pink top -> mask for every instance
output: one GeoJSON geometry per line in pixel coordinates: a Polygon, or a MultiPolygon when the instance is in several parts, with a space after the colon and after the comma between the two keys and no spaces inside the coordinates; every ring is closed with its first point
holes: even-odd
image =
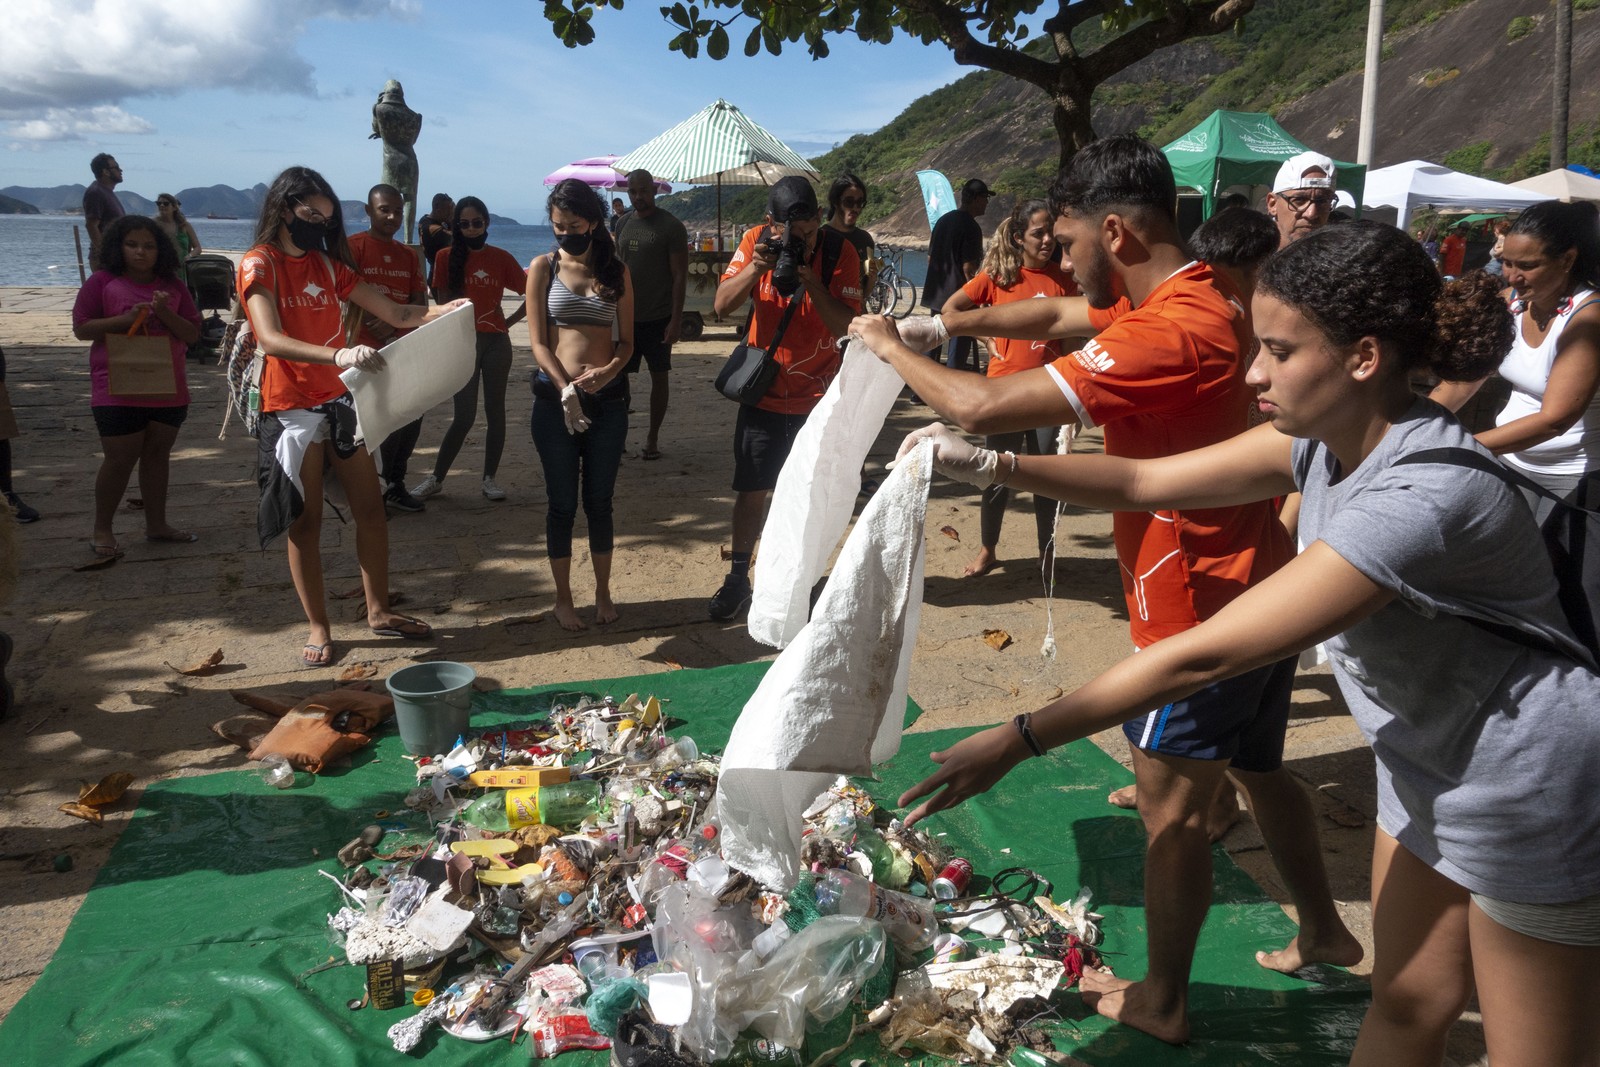
{"type": "MultiPolygon", "coordinates": [[[[157,279],[144,285],[105,271],[96,271],[80,289],[73,310],[73,323],[76,327],[88,321],[122,315],[138,304],[150,302],[157,291],[169,293],[169,307],[178,315],[200,326],[201,317],[185,285],[175,279],[157,279]]],[[[110,392],[107,347],[104,339],[93,342],[90,349],[90,366],[92,382],[92,407],[113,405],[160,407],[187,405],[190,399],[187,387],[185,361],[187,345],[172,336],[156,315],[152,314],[145,321],[148,334],[169,337],[178,392],[170,397],[150,396],[119,397],[110,392]]]]}

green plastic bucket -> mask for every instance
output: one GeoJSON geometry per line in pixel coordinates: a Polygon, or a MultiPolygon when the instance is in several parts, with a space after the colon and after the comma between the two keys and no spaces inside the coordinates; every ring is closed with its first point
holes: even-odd
{"type": "Polygon", "coordinates": [[[477,673],[468,665],[446,661],[435,661],[406,666],[387,677],[386,685],[395,702],[395,716],[402,741],[409,754],[430,756],[450,751],[458,737],[469,731],[472,688],[477,673]]]}

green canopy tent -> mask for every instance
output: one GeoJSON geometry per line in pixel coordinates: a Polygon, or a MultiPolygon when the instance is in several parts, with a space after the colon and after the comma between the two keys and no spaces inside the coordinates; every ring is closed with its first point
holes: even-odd
{"type": "MultiPolygon", "coordinates": [[[[1270,186],[1284,160],[1308,149],[1267,114],[1217,110],[1190,131],[1162,148],[1171,165],[1178,185],[1198,190],[1204,198],[1204,217],[1212,215],[1217,198],[1231,185],[1270,186]]],[[[1335,161],[1338,188],[1351,194],[1358,205],[1362,201],[1366,166],[1335,161]]]]}

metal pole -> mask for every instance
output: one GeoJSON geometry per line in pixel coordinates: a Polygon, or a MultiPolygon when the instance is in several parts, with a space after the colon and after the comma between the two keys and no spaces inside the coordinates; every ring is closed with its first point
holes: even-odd
{"type": "Polygon", "coordinates": [[[716,192],[717,202],[717,248],[719,252],[724,250],[722,227],[722,181],[720,171],[717,176],[716,192]]]}
{"type": "Polygon", "coordinates": [[[1550,166],[1552,170],[1563,169],[1567,163],[1568,116],[1571,80],[1571,44],[1572,0],[1555,0],[1555,59],[1553,77],[1553,108],[1551,133],[1550,166]]]}
{"type": "Polygon", "coordinates": [[[1383,0],[1369,0],[1369,14],[1357,154],[1356,162],[1371,167],[1374,153],[1378,84],[1382,48],[1384,5],[1383,0]]]}

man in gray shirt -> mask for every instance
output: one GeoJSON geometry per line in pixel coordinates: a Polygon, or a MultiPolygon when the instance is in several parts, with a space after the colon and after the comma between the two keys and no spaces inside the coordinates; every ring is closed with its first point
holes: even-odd
{"type": "Polygon", "coordinates": [[[101,262],[99,249],[102,233],[111,222],[125,214],[124,208],[114,193],[114,187],[123,180],[123,173],[117,161],[108,153],[100,153],[91,160],[91,169],[95,180],[85,190],[82,201],[83,212],[90,245],[90,270],[99,270],[101,262]]]}
{"type": "Polygon", "coordinates": [[[688,233],[679,219],[655,205],[656,185],[653,176],[642,168],[628,174],[627,189],[633,210],[625,216],[617,234],[618,251],[631,273],[634,287],[634,354],[627,370],[631,375],[648,363],[651,380],[649,429],[641,458],[648,460],[659,459],[659,434],[668,406],[671,351],[680,334],[688,265],[688,233]]]}

